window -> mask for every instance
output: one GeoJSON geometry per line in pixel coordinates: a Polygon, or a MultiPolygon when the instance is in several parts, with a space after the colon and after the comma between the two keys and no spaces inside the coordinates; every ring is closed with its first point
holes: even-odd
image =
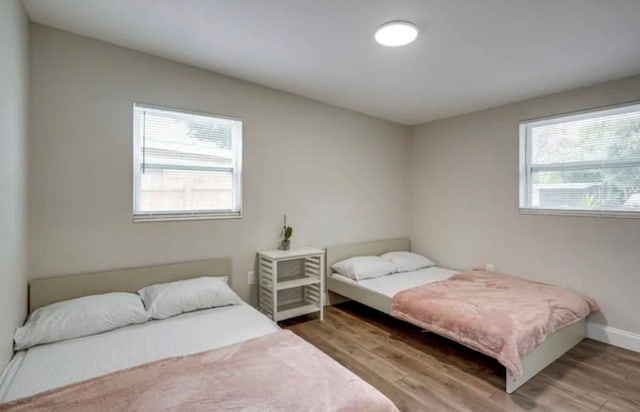
{"type": "Polygon", "coordinates": [[[640,103],[621,106],[539,120],[528,121],[520,123],[520,207],[522,211],[536,212],[640,217],[640,103]]]}
{"type": "Polygon", "coordinates": [[[134,221],[237,217],[241,216],[241,184],[242,124],[240,120],[210,115],[136,104],[134,108],[134,221]]]}

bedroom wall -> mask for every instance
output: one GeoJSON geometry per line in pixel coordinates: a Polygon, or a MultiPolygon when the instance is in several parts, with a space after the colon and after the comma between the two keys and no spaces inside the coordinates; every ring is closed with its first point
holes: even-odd
{"type": "MultiPolygon", "coordinates": [[[[566,92],[421,125],[413,129],[409,148],[411,169],[410,196],[411,222],[410,231],[414,249],[431,257],[442,265],[460,269],[483,267],[485,263],[493,263],[498,271],[570,287],[591,295],[601,305],[602,311],[593,317],[594,322],[638,334],[640,330],[640,302],[637,298],[640,282],[640,219],[556,216],[520,214],[518,208],[518,121],[527,119],[640,99],[640,76],[566,92]]],[[[612,331],[594,330],[602,335],[612,331]]]]}
{"type": "Polygon", "coordinates": [[[26,259],[27,253],[26,238],[27,232],[26,159],[28,90],[28,21],[20,0],[0,1],[0,194],[0,372],[13,354],[13,335],[15,328],[23,323],[26,313],[26,259]]]}
{"type": "Polygon", "coordinates": [[[256,250],[276,247],[285,211],[295,230],[292,244],[318,246],[407,235],[406,187],[408,128],[289,94],[43,26],[33,23],[31,33],[31,70],[30,195],[30,274],[31,278],[225,256],[233,257],[233,287],[245,298],[253,297],[247,282],[247,271],[253,268],[256,250]],[[132,104],[136,101],[244,118],[244,215],[243,219],[172,222],[132,223],[132,104]]]}

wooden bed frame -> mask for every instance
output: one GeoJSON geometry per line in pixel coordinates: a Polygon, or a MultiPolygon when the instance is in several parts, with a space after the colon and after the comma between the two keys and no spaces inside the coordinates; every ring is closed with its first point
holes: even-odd
{"type": "Polygon", "coordinates": [[[65,300],[91,295],[113,292],[135,292],[143,287],[153,284],[188,279],[200,276],[231,276],[231,258],[224,257],[213,259],[125,269],[36,279],[29,282],[29,313],[40,307],[65,300]]]}
{"type": "MultiPolygon", "coordinates": [[[[334,246],[326,248],[326,272],[325,283],[329,291],[363,304],[390,315],[392,299],[386,296],[370,290],[354,283],[350,283],[336,279],[332,275],[331,266],[337,262],[354,256],[378,255],[392,251],[410,251],[410,239],[396,239],[334,246]]],[[[512,393],[538,373],[584,339],[586,332],[586,322],[583,320],[574,324],[561,329],[551,335],[522,361],[524,372],[523,377],[514,381],[505,374],[505,388],[507,393],[512,393]]]]}

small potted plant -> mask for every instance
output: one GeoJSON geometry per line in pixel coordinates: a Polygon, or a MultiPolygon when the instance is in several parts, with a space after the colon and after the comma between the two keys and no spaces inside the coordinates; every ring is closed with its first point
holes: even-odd
{"type": "Polygon", "coordinates": [[[289,250],[290,248],[291,240],[290,242],[291,235],[292,237],[293,230],[291,226],[284,226],[283,231],[283,239],[281,243],[281,246],[282,250],[289,250]]]}

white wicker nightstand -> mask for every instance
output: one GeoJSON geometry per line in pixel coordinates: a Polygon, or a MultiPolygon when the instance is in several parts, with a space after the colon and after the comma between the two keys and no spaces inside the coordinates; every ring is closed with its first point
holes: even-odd
{"type": "Polygon", "coordinates": [[[320,312],[320,319],[323,320],[324,297],[324,250],[308,247],[298,247],[287,251],[281,250],[262,251],[258,253],[258,305],[260,310],[277,322],[286,319],[316,312],[320,312]],[[297,298],[285,300],[278,297],[283,293],[295,293],[294,289],[299,289],[297,298]],[[283,270],[283,265],[288,265],[287,270],[283,270]]]}

